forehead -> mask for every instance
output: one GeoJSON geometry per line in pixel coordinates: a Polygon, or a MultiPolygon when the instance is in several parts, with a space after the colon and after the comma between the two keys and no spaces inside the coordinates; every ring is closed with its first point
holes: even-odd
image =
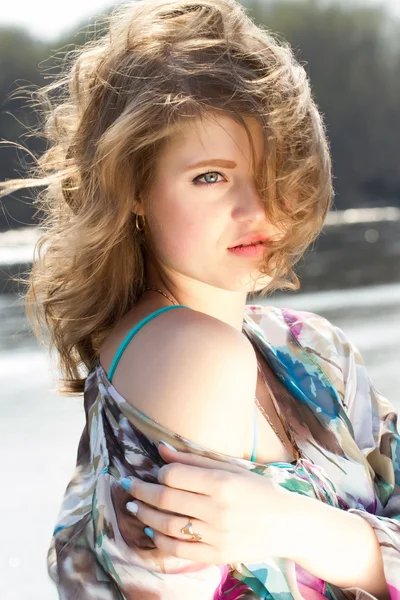
{"type": "Polygon", "coordinates": [[[249,139],[250,135],[258,161],[262,160],[264,148],[264,138],[263,129],[260,123],[255,117],[242,115],[248,131],[248,133],[242,124],[227,115],[211,113],[198,118],[191,118],[181,124],[171,137],[167,140],[160,158],[164,162],[180,162],[189,163],[200,157],[205,159],[217,157],[231,159],[236,161],[250,163],[251,159],[251,143],[249,139]]]}

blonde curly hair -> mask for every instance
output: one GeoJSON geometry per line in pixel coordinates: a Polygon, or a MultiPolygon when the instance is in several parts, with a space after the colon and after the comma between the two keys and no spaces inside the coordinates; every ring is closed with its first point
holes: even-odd
{"type": "Polygon", "coordinates": [[[139,191],[145,196],[162,146],[189,119],[220,110],[244,125],[243,115],[255,116],[262,126],[265,142],[265,155],[261,169],[253,172],[269,218],[285,226],[286,234],[277,242],[262,268],[260,275],[274,273],[271,282],[261,291],[262,296],[277,289],[298,289],[300,283],[292,268],[320,232],[333,199],[330,151],[322,118],[313,99],[304,67],[297,62],[288,43],[255,24],[235,0],[141,0],[118,6],[108,18],[107,33],[72,51],[59,77],[38,92],[43,101],[44,133],[50,146],[38,160],[29,178],[0,183],[0,196],[27,187],[46,186],[34,199],[44,216],[25,295],[26,311],[38,339],[44,339],[42,330],[45,323],[51,346],[57,349],[63,381],[60,393],[82,393],[87,373],[80,373],[78,368],[93,369],[101,343],[118,320],[135,304],[143,292],[145,248],[142,235],[136,228],[132,204],[139,191]]]}

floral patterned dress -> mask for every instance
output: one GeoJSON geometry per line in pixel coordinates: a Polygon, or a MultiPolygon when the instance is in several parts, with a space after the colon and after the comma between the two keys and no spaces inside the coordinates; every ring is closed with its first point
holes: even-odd
{"type": "Polygon", "coordinates": [[[258,305],[246,305],[242,331],[265,359],[281,411],[289,423],[303,457],[293,464],[283,462],[262,464],[212,451],[170,431],[129,404],[110,382],[99,360],[86,379],[84,394],[86,424],[78,448],[76,470],[66,490],[48,553],[48,570],[61,599],[109,600],[229,600],[265,598],[275,600],[364,598],[373,596],[358,588],[341,589],[312,575],[288,559],[268,557],[258,563],[245,563],[237,566],[200,564],[161,553],[143,530],[143,524],[126,510],[125,503],[132,498],[118,483],[120,478],[132,475],[157,483],[157,471],[165,464],[151,438],[163,439],[178,449],[239,465],[262,476],[271,478],[291,492],[309,496],[331,505],[357,514],[368,521],[377,535],[382,555],[385,576],[392,600],[400,600],[400,439],[395,408],[372,386],[360,353],[342,331],[323,317],[311,313],[258,305]]]}

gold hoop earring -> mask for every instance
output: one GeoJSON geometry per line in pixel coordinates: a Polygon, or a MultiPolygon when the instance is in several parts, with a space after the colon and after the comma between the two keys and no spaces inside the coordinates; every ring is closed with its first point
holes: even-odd
{"type": "Polygon", "coordinates": [[[143,231],[145,228],[145,218],[143,215],[142,219],[143,217],[143,226],[141,229],[138,225],[138,219],[139,215],[137,213],[136,215],[136,221],[135,226],[136,224],[136,229],[139,231],[143,231]]]}

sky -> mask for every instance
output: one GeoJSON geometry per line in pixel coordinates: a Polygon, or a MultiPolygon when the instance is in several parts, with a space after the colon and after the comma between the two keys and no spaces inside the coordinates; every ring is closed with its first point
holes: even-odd
{"type": "Polygon", "coordinates": [[[67,0],[61,3],[54,0],[19,0],[9,1],[3,0],[0,12],[0,27],[11,25],[23,26],[33,35],[45,41],[57,40],[64,32],[72,29],[83,22],[87,22],[93,17],[100,14],[107,8],[113,4],[112,0],[67,0]]]}
{"type": "MultiPolygon", "coordinates": [[[[29,30],[31,34],[45,41],[57,40],[64,33],[83,22],[87,22],[112,4],[112,0],[68,0],[64,2],[58,2],[54,0],[19,0],[9,1],[3,0],[0,14],[0,27],[12,24],[22,26],[29,30]]],[[[400,0],[358,0],[359,4],[383,3],[400,16],[400,0]]]]}

